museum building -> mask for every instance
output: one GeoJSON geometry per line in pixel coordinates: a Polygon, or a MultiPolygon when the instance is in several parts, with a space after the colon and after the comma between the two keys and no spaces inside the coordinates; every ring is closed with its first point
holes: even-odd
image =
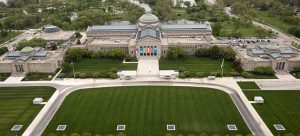
{"type": "Polygon", "coordinates": [[[131,56],[135,56],[138,58],[142,56],[156,56],[159,58],[167,55],[167,51],[169,47],[180,46],[184,48],[188,53],[193,54],[197,48],[209,47],[212,35],[212,30],[210,24],[200,24],[195,22],[188,24],[161,24],[157,16],[150,13],[146,13],[140,17],[136,25],[111,25],[89,26],[86,33],[88,40],[86,46],[88,50],[97,50],[107,52],[113,49],[117,48],[121,48],[131,56]]]}

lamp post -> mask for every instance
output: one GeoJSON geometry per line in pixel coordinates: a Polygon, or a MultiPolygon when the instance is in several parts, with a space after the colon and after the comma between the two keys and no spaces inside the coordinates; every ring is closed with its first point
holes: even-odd
{"type": "Polygon", "coordinates": [[[73,77],[75,78],[74,65],[73,60],[71,63],[73,71],[73,77]]]}
{"type": "Polygon", "coordinates": [[[224,56],[221,64],[222,77],[223,77],[223,73],[224,61],[224,56]]]}

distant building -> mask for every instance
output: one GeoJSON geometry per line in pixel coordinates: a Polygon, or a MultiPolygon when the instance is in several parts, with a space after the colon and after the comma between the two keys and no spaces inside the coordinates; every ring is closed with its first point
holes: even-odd
{"type": "Polygon", "coordinates": [[[88,40],[87,45],[87,49],[92,50],[99,50],[105,52],[109,51],[116,48],[121,48],[131,56],[135,56],[138,58],[142,56],[155,56],[159,58],[162,56],[166,56],[168,48],[175,46],[180,46],[184,48],[187,52],[191,54],[195,52],[197,48],[208,47],[211,40],[212,32],[211,26],[208,24],[196,24],[198,23],[190,24],[160,24],[159,20],[154,14],[147,13],[140,17],[138,21],[137,25],[112,25],[90,26],[88,27],[86,32],[88,40]]]}
{"type": "Polygon", "coordinates": [[[293,70],[295,66],[296,67],[300,67],[300,58],[299,51],[290,46],[286,45],[281,45],[274,43],[265,43],[267,44],[262,44],[250,46],[248,46],[245,48],[238,47],[234,47],[237,53],[237,59],[241,61],[241,65],[244,70],[247,71],[252,71],[257,67],[263,66],[266,67],[271,67],[275,70],[293,70]]]}
{"type": "Polygon", "coordinates": [[[67,44],[75,41],[76,37],[75,39],[75,31],[62,31],[59,27],[52,25],[47,25],[42,28],[42,32],[36,34],[35,37],[36,38],[41,38],[49,42],[51,41],[55,41],[56,42],[61,41],[65,44],[67,44]]]}
{"type": "Polygon", "coordinates": [[[42,48],[38,47],[34,48],[29,47],[25,47],[20,51],[10,51],[6,53],[0,57],[0,73],[16,73],[20,72],[21,73],[35,73],[33,72],[42,73],[54,73],[59,66],[60,63],[63,57],[63,51],[46,51],[42,48]]]}

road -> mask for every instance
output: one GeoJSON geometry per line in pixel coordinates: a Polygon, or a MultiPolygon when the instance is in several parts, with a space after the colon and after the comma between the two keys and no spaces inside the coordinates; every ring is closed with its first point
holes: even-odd
{"type": "Polygon", "coordinates": [[[47,126],[50,121],[62,103],[65,98],[72,92],[80,89],[89,88],[109,87],[118,86],[142,86],[140,85],[178,86],[206,87],[218,89],[228,93],[248,126],[252,133],[258,136],[268,136],[272,135],[272,134],[250,103],[246,97],[238,86],[234,80],[227,78],[217,79],[214,81],[210,81],[206,79],[198,79],[184,80],[180,79],[176,80],[162,80],[158,79],[154,80],[136,81],[106,80],[78,80],[69,82],[67,81],[33,81],[29,82],[9,83],[0,83],[0,87],[3,86],[52,86],[57,88],[57,90],[47,103],[34,120],[26,130],[22,136],[37,136],[41,135],[43,131],[47,126]]]}
{"type": "Polygon", "coordinates": [[[2,44],[1,46],[7,47],[9,50],[12,50],[14,46],[14,45],[23,40],[29,40],[33,38],[34,37],[34,33],[38,32],[37,31],[37,29],[30,29],[32,30],[28,30],[14,38],[13,38],[14,40],[10,42],[8,41],[2,44]]]}
{"type": "MultiPolygon", "coordinates": [[[[277,38],[283,40],[281,41],[285,41],[289,43],[294,42],[298,43],[298,44],[300,43],[300,39],[296,38],[297,37],[290,36],[280,31],[279,29],[266,25],[256,21],[252,21],[252,24],[255,26],[260,27],[266,30],[271,30],[275,33],[277,34],[277,38]]],[[[238,17],[238,16],[233,15],[231,12],[231,7],[225,7],[224,10],[225,13],[231,17],[239,18],[238,17]]]]}

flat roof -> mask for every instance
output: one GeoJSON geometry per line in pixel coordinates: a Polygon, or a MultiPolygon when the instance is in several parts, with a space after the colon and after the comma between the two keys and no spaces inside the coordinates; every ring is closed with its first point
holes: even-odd
{"type": "Polygon", "coordinates": [[[91,32],[106,31],[137,31],[137,26],[135,25],[96,25],[94,26],[89,26],[87,29],[87,31],[91,32]]]}
{"type": "Polygon", "coordinates": [[[165,24],[161,25],[162,32],[164,30],[197,30],[201,29],[206,30],[210,30],[210,26],[207,24],[165,24]]]}

